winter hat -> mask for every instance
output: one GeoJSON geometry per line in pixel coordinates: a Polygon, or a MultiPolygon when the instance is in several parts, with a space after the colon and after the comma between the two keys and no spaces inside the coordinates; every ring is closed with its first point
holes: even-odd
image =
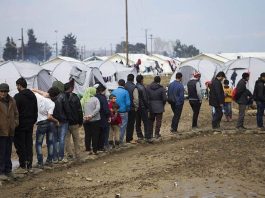
{"type": "Polygon", "coordinates": [[[0,91],[4,91],[9,92],[9,85],[5,83],[1,83],[0,86],[0,91]]]}
{"type": "Polygon", "coordinates": [[[196,72],[193,74],[194,78],[198,78],[201,77],[201,73],[197,72],[196,72]]]}

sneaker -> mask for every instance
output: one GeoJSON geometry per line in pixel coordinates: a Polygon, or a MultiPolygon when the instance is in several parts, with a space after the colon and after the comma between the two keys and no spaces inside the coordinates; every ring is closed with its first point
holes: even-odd
{"type": "Polygon", "coordinates": [[[265,127],[258,127],[258,130],[261,131],[265,131],[265,127]]]}
{"type": "Polygon", "coordinates": [[[9,180],[8,176],[4,175],[5,174],[0,174],[0,181],[8,181],[9,180]]]}
{"type": "Polygon", "coordinates": [[[15,170],[14,171],[15,174],[24,174],[28,173],[28,170],[24,168],[20,167],[15,170]]]}
{"type": "Polygon", "coordinates": [[[47,161],[44,163],[44,166],[51,167],[53,166],[53,163],[50,161],[45,160],[47,161]]]}
{"type": "Polygon", "coordinates": [[[239,132],[243,132],[247,129],[244,127],[236,127],[236,128],[239,132]]]}
{"type": "Polygon", "coordinates": [[[151,144],[153,143],[153,140],[151,139],[146,139],[145,142],[151,144]]]}
{"type": "Polygon", "coordinates": [[[67,158],[69,161],[73,161],[74,160],[74,156],[71,154],[67,156],[67,158]]]}
{"type": "Polygon", "coordinates": [[[43,164],[37,163],[35,163],[37,164],[33,167],[39,169],[44,169],[43,164]]]}
{"type": "Polygon", "coordinates": [[[98,155],[98,152],[93,152],[93,155],[98,155]]]}
{"type": "Polygon", "coordinates": [[[128,143],[132,144],[136,144],[138,143],[134,140],[132,140],[128,143]]]}
{"type": "Polygon", "coordinates": [[[170,131],[172,134],[176,134],[177,132],[178,131],[171,128],[170,131]]]}
{"type": "Polygon", "coordinates": [[[66,158],[62,158],[64,159],[58,161],[58,163],[63,164],[64,163],[68,163],[68,160],[66,158]]]}
{"type": "Polygon", "coordinates": [[[156,134],[155,137],[157,139],[161,138],[161,135],[160,134],[156,134]]]}
{"type": "Polygon", "coordinates": [[[57,160],[56,158],[54,161],[53,159],[53,164],[58,164],[59,162],[58,158],[57,160]]]}

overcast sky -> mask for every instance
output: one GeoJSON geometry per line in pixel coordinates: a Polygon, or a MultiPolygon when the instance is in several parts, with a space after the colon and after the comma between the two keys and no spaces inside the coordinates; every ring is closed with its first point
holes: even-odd
{"type": "MultiPolygon", "coordinates": [[[[259,51],[265,51],[265,0],[128,0],[129,18],[129,43],[141,42],[145,43],[145,34],[144,29],[148,28],[148,33],[165,40],[173,40],[180,39],[183,43],[192,44],[204,52],[236,52],[259,51]]],[[[58,31],[57,36],[60,46],[63,36],[71,32],[77,36],[78,45],[86,45],[86,49],[110,48],[111,43],[114,46],[122,40],[125,40],[125,0],[0,0],[0,47],[4,45],[7,36],[13,37],[15,42],[19,42],[21,28],[27,29],[33,28],[37,37],[38,41],[53,44],[56,39],[55,29],[58,31]]]]}

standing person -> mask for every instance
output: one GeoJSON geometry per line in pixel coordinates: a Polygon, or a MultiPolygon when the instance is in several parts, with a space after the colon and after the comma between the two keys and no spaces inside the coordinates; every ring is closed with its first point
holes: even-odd
{"type": "MultiPolygon", "coordinates": [[[[69,121],[73,119],[72,118],[71,111],[68,99],[65,93],[64,92],[60,92],[60,94],[52,100],[55,102],[55,108],[53,114],[54,118],[58,120],[61,124],[59,126],[55,128],[54,135],[54,151],[53,162],[56,163],[67,163],[67,159],[64,156],[65,138],[69,128],[69,121]]],[[[57,85],[52,87],[58,88],[56,89],[61,90],[63,89],[60,87],[65,85],[58,81],[57,81],[57,85]]]]}
{"type": "Polygon", "coordinates": [[[170,131],[174,134],[176,134],[177,133],[179,121],[181,116],[184,103],[184,87],[181,81],[182,81],[182,73],[178,72],[177,74],[176,72],[176,80],[171,83],[170,84],[168,88],[168,102],[170,103],[171,107],[172,110],[174,114],[172,120],[171,126],[171,130],[170,131]]]}
{"type": "Polygon", "coordinates": [[[110,145],[114,146],[112,147],[115,148],[117,146],[119,146],[119,129],[122,122],[121,117],[118,111],[119,109],[119,105],[115,103],[114,102],[111,106],[110,111],[111,112],[110,119],[111,117],[110,126],[110,130],[109,139],[110,145]]]}
{"type": "Polygon", "coordinates": [[[257,107],[257,115],[256,113],[257,124],[258,128],[262,131],[265,131],[264,125],[263,122],[264,113],[265,105],[265,73],[261,73],[260,76],[260,78],[256,81],[254,91],[254,100],[256,101],[257,107]]]}
{"type": "Polygon", "coordinates": [[[84,117],[83,118],[84,122],[83,127],[84,125],[85,135],[85,146],[87,152],[88,150],[89,154],[92,154],[97,155],[99,138],[100,132],[100,102],[96,96],[95,98],[96,92],[96,88],[92,87],[90,87],[85,90],[82,100],[81,98],[81,103],[83,110],[84,117]],[[91,152],[91,143],[92,141],[92,146],[93,152],[91,152]]]}
{"type": "Polygon", "coordinates": [[[9,90],[9,86],[5,83],[1,83],[0,86],[0,180],[8,180],[8,176],[12,176],[12,164],[11,160],[12,146],[13,137],[15,132],[15,128],[18,126],[19,122],[19,116],[15,100],[8,94],[9,90]]]}
{"type": "Polygon", "coordinates": [[[129,74],[127,77],[127,81],[125,85],[125,89],[129,92],[130,100],[130,109],[128,113],[128,122],[126,130],[126,142],[128,143],[135,144],[136,142],[133,138],[134,128],[136,116],[136,112],[139,106],[138,93],[138,89],[137,91],[136,86],[134,83],[134,76],[133,74],[129,74]]]}
{"type": "Polygon", "coordinates": [[[235,84],[237,76],[236,70],[234,70],[232,74],[230,80],[231,78],[232,83],[232,87],[235,87],[235,84]]]}
{"type": "Polygon", "coordinates": [[[31,90],[27,89],[27,81],[23,78],[19,78],[16,82],[17,89],[19,92],[14,96],[19,114],[19,126],[16,128],[14,138],[14,143],[19,160],[19,168],[14,171],[21,174],[26,173],[32,168],[33,152],[33,127],[37,119],[38,113],[37,100],[35,94],[31,90]]]}
{"type": "Polygon", "coordinates": [[[193,112],[192,125],[192,129],[194,129],[198,128],[198,124],[197,123],[200,110],[202,102],[202,93],[200,80],[201,76],[201,74],[197,72],[195,73],[194,73],[193,77],[187,84],[188,91],[188,95],[189,103],[191,107],[193,112]]]}
{"type": "Polygon", "coordinates": [[[156,120],[155,134],[155,138],[157,139],[161,137],[160,131],[162,120],[164,109],[167,99],[165,88],[161,85],[160,84],[161,80],[160,76],[156,76],[155,78],[154,76],[154,80],[147,88],[147,93],[149,100],[149,107],[150,115],[149,113],[150,128],[150,132],[153,137],[154,120],[155,121],[156,120]]]}
{"type": "Polygon", "coordinates": [[[212,128],[219,131],[220,129],[220,124],[223,114],[222,110],[224,102],[224,92],[222,84],[222,82],[225,78],[225,73],[223,72],[219,72],[213,80],[211,84],[209,95],[209,105],[212,106],[214,110],[212,120],[212,128]]]}
{"type": "Polygon", "coordinates": [[[143,83],[144,81],[144,77],[141,75],[137,75],[136,80],[137,82],[136,87],[138,91],[139,95],[139,105],[136,116],[136,128],[137,136],[139,140],[143,140],[144,137],[147,143],[152,143],[151,136],[152,135],[148,127],[149,123],[148,115],[149,105],[148,97],[146,89],[143,83]],[[141,122],[143,122],[144,126],[144,136],[143,135],[141,127],[141,122]]]}
{"type": "Polygon", "coordinates": [[[224,108],[224,112],[226,119],[227,123],[228,122],[232,121],[232,88],[229,87],[229,82],[228,80],[224,80],[224,93],[225,97],[224,108]]]}
{"type": "Polygon", "coordinates": [[[251,93],[246,87],[246,85],[249,79],[249,73],[243,73],[242,75],[242,79],[240,80],[236,86],[237,91],[236,96],[236,102],[239,106],[239,115],[236,128],[239,130],[245,130],[246,128],[244,125],[244,123],[245,111],[250,99],[252,98],[252,94],[251,93]]]}
{"type": "Polygon", "coordinates": [[[35,144],[37,157],[37,168],[43,168],[44,165],[48,166],[52,166],[53,154],[53,129],[54,127],[59,125],[59,121],[57,120],[53,117],[53,113],[55,106],[54,102],[50,98],[55,98],[59,93],[58,89],[56,89],[52,87],[48,91],[48,95],[45,97],[39,94],[42,94],[37,90],[33,90],[37,99],[38,109],[38,116],[36,126],[37,124],[36,136],[36,140],[35,144]],[[46,137],[47,151],[47,158],[45,164],[43,163],[43,159],[42,148],[43,142],[45,135],[46,137]]]}
{"type": "Polygon", "coordinates": [[[124,138],[128,121],[128,112],[130,109],[130,104],[131,106],[129,92],[124,88],[125,84],[125,81],[122,79],[121,78],[118,82],[119,87],[117,89],[113,90],[112,94],[116,96],[116,102],[119,106],[119,111],[118,111],[121,117],[122,121],[122,123],[120,127],[120,144],[123,145],[124,143],[124,138]]]}
{"type": "Polygon", "coordinates": [[[72,116],[72,118],[69,122],[69,131],[66,136],[65,147],[69,159],[73,159],[74,155],[73,154],[71,142],[71,135],[73,139],[75,158],[77,161],[80,157],[80,145],[79,128],[82,126],[83,122],[83,114],[81,105],[79,97],[74,93],[73,92],[74,88],[73,84],[67,82],[64,86],[66,95],[68,99],[71,112],[72,116]]]}
{"type": "Polygon", "coordinates": [[[100,84],[99,85],[96,89],[96,93],[95,97],[97,97],[100,102],[100,118],[101,116],[100,122],[100,126],[101,132],[100,132],[98,149],[101,151],[105,151],[105,148],[108,148],[109,130],[109,126],[110,112],[107,99],[105,94],[106,92],[106,88],[104,85],[100,84]]]}

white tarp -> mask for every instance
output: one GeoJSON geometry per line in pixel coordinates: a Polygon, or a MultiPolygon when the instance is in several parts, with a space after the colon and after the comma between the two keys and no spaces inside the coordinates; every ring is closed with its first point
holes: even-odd
{"type": "Polygon", "coordinates": [[[261,73],[264,72],[265,72],[265,61],[264,59],[256,58],[245,58],[241,59],[237,59],[232,61],[227,62],[225,65],[225,71],[227,79],[231,82],[229,83],[233,82],[231,80],[232,73],[235,71],[237,75],[236,77],[235,84],[235,86],[242,77],[242,75],[244,72],[248,72],[250,73],[250,77],[249,81],[247,85],[250,91],[253,93],[256,80],[259,78],[261,73]]]}
{"type": "Polygon", "coordinates": [[[79,94],[83,94],[86,88],[90,86],[92,86],[96,83],[99,82],[105,85],[104,81],[100,72],[97,68],[90,68],[88,67],[82,62],[72,58],[60,56],[56,58],[43,64],[42,67],[50,71],[51,75],[57,80],[61,81],[62,83],[66,83],[73,79],[75,80],[75,83],[74,92],[79,94]]]}
{"type": "Polygon", "coordinates": [[[191,60],[189,61],[184,62],[186,63],[181,64],[179,68],[175,71],[171,78],[170,82],[171,82],[176,79],[175,78],[177,72],[181,72],[183,76],[182,79],[183,84],[186,88],[186,86],[188,82],[193,76],[194,73],[196,72],[200,72],[201,74],[201,83],[202,89],[205,89],[205,82],[209,81],[213,80],[212,79],[216,74],[218,72],[222,70],[222,66],[218,64],[208,60],[191,60]]]}
{"type": "Polygon", "coordinates": [[[126,66],[119,63],[114,63],[110,61],[96,61],[88,63],[87,62],[87,66],[91,68],[98,68],[100,71],[106,84],[107,88],[112,90],[113,89],[117,88],[118,84],[117,85],[118,80],[123,79],[126,81],[127,79],[128,74],[133,74],[136,76],[137,74],[136,69],[131,67],[126,67],[126,66]]]}
{"type": "Polygon", "coordinates": [[[15,95],[16,92],[17,94],[16,84],[16,80],[21,77],[25,78],[27,82],[28,86],[28,88],[37,88],[41,90],[46,91],[52,86],[53,78],[50,76],[48,71],[38,65],[28,62],[27,62],[8,61],[0,65],[0,83],[6,83],[9,85],[10,89],[10,94],[11,96],[15,95]]]}

